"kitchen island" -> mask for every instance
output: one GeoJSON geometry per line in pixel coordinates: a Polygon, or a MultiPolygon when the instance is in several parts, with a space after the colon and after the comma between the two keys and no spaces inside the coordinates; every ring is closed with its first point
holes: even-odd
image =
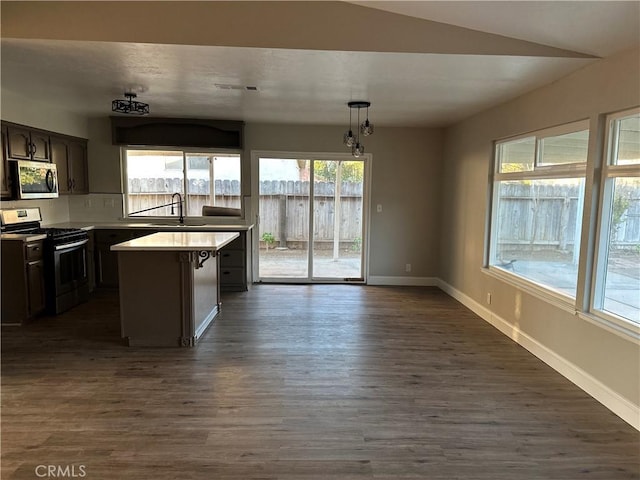
{"type": "Polygon", "coordinates": [[[111,250],[117,252],[118,258],[121,323],[121,334],[130,346],[194,346],[220,310],[219,264],[218,259],[220,249],[238,237],[240,233],[186,232],[159,232],[111,246],[111,250]]]}
{"type": "Polygon", "coordinates": [[[220,287],[222,292],[237,291],[247,291],[253,279],[252,264],[253,224],[187,223],[183,225],[172,222],[145,223],[124,221],[94,222],[80,222],[76,221],[53,224],[48,226],[60,228],[82,228],[90,231],[93,238],[91,255],[91,259],[95,258],[95,270],[89,273],[91,277],[95,271],[95,278],[94,282],[98,287],[117,288],[119,283],[117,261],[117,253],[111,250],[111,246],[139,237],[159,232],[238,232],[240,236],[224,248],[220,255],[220,287]]]}

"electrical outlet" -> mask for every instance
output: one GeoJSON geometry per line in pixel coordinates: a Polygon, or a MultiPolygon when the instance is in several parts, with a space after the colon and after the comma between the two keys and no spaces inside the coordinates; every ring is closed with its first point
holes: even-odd
{"type": "Polygon", "coordinates": [[[412,266],[410,263],[407,263],[405,266],[405,271],[407,272],[411,272],[412,266]]]}
{"type": "Polygon", "coordinates": [[[380,213],[383,211],[382,204],[377,204],[377,212],[380,213]]]}
{"type": "Polygon", "coordinates": [[[92,203],[91,199],[85,199],[84,203],[84,207],[86,208],[90,208],[92,207],[92,203]]]}
{"type": "Polygon", "coordinates": [[[490,306],[492,299],[492,295],[491,293],[487,293],[487,304],[489,304],[490,306]]]}

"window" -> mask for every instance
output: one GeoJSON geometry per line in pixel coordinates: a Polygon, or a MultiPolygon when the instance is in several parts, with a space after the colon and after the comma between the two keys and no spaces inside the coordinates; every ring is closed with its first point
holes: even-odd
{"type": "Polygon", "coordinates": [[[599,246],[595,271],[596,275],[592,309],[598,314],[627,320],[640,325],[640,111],[636,110],[613,115],[608,118],[607,155],[603,171],[599,236],[599,246]]]}
{"type": "Polygon", "coordinates": [[[241,165],[240,154],[208,151],[199,151],[132,149],[124,149],[124,180],[126,187],[126,215],[131,217],[146,216],[174,216],[178,214],[177,200],[173,195],[177,192],[183,196],[185,216],[201,216],[204,205],[234,208],[241,209],[241,165]]]}
{"type": "Polygon", "coordinates": [[[491,230],[491,241],[489,251],[489,266],[506,274],[513,275],[566,296],[575,298],[577,287],[581,226],[589,135],[588,122],[584,121],[496,143],[491,230]]]}

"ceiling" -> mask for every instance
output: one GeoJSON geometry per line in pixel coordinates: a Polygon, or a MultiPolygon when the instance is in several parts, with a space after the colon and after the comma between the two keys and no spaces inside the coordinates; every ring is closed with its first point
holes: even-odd
{"type": "Polygon", "coordinates": [[[110,116],[110,102],[128,90],[138,92],[138,100],[149,103],[152,116],[178,116],[241,120],[251,122],[341,125],[348,121],[348,100],[369,100],[371,122],[384,126],[445,126],[554,81],[600,58],[640,45],[640,2],[173,2],[126,2],[126,16],[120,2],[2,2],[1,88],[83,115],[110,116]],[[245,86],[256,86],[258,91],[246,91],[245,86]]]}

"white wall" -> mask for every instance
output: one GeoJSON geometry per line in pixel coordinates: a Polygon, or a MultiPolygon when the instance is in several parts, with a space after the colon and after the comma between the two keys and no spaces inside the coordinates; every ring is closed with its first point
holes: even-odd
{"type": "Polygon", "coordinates": [[[89,137],[90,141],[88,147],[89,171],[88,171],[90,190],[93,193],[122,193],[121,177],[120,170],[120,154],[119,147],[112,145],[111,128],[111,124],[108,116],[97,118],[91,118],[88,123],[89,137]]]}
{"type": "Polygon", "coordinates": [[[9,90],[3,87],[0,96],[1,102],[0,106],[2,120],[29,126],[67,135],[84,138],[88,138],[88,123],[86,118],[70,112],[63,111],[44,103],[35,101],[31,98],[9,90]]]}
{"type": "Polygon", "coordinates": [[[485,238],[485,226],[488,186],[488,175],[493,153],[492,142],[496,139],[586,118],[595,126],[605,113],[640,105],[640,51],[634,50],[594,63],[571,75],[552,84],[468,119],[448,129],[445,134],[444,179],[442,202],[442,233],[440,247],[440,276],[450,291],[481,313],[490,316],[521,339],[521,343],[533,342],[530,347],[557,359],[585,381],[593,384],[591,395],[604,395],[632,415],[637,415],[640,398],[640,350],[636,342],[606,330],[482,272],[485,238]],[[492,305],[485,304],[486,294],[492,292],[492,305]]]}

